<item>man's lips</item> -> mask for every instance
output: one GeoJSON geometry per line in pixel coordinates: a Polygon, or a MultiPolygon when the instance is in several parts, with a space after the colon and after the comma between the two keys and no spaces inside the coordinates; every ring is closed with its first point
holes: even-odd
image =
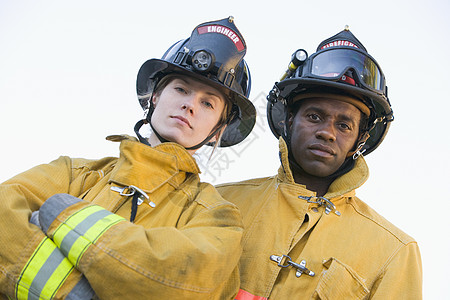
{"type": "Polygon", "coordinates": [[[333,156],[336,154],[334,150],[330,147],[322,144],[313,144],[309,146],[308,149],[312,150],[313,153],[320,156],[333,156]]]}
{"type": "Polygon", "coordinates": [[[189,121],[187,121],[189,120],[181,116],[171,116],[171,118],[177,119],[184,123],[190,128],[192,128],[192,127],[189,121]]]}

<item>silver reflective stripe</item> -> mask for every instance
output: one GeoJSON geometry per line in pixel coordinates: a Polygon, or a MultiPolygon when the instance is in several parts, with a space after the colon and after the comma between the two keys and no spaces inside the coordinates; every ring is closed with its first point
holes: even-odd
{"type": "Polygon", "coordinates": [[[53,235],[53,240],[58,247],[61,248],[64,254],[75,267],[78,266],[80,260],[85,251],[102,236],[103,233],[116,224],[125,220],[124,218],[114,214],[97,205],[90,205],[74,213],[58,226],[53,235]]]}
{"type": "Polygon", "coordinates": [[[84,235],[88,230],[100,220],[107,216],[113,214],[106,210],[100,210],[90,215],[79,224],[66,235],[62,241],[60,247],[61,251],[67,256],[69,252],[73,245],[79,237],[84,235]]]}
{"type": "Polygon", "coordinates": [[[58,290],[62,285],[73,269],[73,265],[68,260],[59,250],[53,242],[48,237],[44,237],[31,256],[21,273],[15,288],[16,296],[17,299],[52,299],[56,294],[58,290]]]}
{"type": "MultiPolygon", "coordinates": [[[[40,269],[36,275],[30,287],[30,290],[37,291],[42,292],[43,288],[53,273],[63,260],[65,257],[56,247],[47,259],[45,263],[40,269]]],[[[40,297],[36,298],[37,299],[40,297]]]]}

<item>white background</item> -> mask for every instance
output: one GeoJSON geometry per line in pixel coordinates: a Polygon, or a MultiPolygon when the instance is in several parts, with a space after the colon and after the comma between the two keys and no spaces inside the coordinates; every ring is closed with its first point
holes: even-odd
{"type": "Polygon", "coordinates": [[[450,4],[447,0],[409,1],[380,0],[376,1],[329,1],[221,1],[214,5],[212,1],[52,1],[0,0],[0,118],[1,156],[0,182],[35,165],[48,162],[62,155],[91,158],[118,155],[118,144],[103,139],[110,134],[126,133],[134,136],[133,125],[143,115],[134,92],[137,70],[145,60],[161,56],[172,43],[189,36],[193,28],[199,23],[224,18],[232,15],[248,46],[246,59],[252,71],[253,87],[250,98],[255,102],[259,115],[251,141],[238,147],[217,152],[205,170],[203,180],[217,183],[273,175],[279,167],[277,142],[266,125],[264,96],[286,68],[293,50],[304,47],[311,55],[321,41],[339,32],[347,25],[383,68],[389,88],[389,95],[395,114],[395,120],[383,144],[366,158],[371,171],[370,179],[356,194],[392,222],[417,240],[422,254],[424,273],[424,299],[449,299],[448,270],[450,266],[449,220],[450,198],[450,146],[448,118],[450,107],[448,88],[450,66],[449,59],[450,4]]]}

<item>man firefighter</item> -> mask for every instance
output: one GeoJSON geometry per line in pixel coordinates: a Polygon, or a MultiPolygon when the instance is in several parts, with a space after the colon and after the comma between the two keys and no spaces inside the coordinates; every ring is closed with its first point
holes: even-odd
{"type": "Polygon", "coordinates": [[[308,57],[306,51],[300,49],[294,53],[288,70],[281,80],[275,84],[268,97],[268,122],[273,133],[279,140],[281,166],[276,176],[222,185],[217,188],[224,197],[238,206],[244,217],[243,255],[240,260],[241,287],[237,299],[421,299],[422,274],[420,254],[416,241],[390,223],[355,196],[355,190],[368,179],[368,168],[363,157],[377,148],[385,136],[394,117],[388,97],[384,76],[378,64],[361,43],[349,30],[345,29],[320,44],[314,54],[308,57]]]}

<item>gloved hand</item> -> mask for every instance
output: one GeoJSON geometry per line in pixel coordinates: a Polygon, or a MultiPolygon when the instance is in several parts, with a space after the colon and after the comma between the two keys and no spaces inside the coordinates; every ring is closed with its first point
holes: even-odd
{"type": "Polygon", "coordinates": [[[29,223],[31,223],[37,226],[42,230],[41,225],[40,227],[39,216],[39,210],[37,211],[32,212],[32,215],[30,219],[29,223]]]}
{"type": "Polygon", "coordinates": [[[68,194],[56,194],[46,200],[40,209],[39,216],[39,222],[44,233],[48,234],[47,233],[50,226],[55,220],[60,213],[69,207],[79,202],[84,201],[80,199],[68,194]]]}

